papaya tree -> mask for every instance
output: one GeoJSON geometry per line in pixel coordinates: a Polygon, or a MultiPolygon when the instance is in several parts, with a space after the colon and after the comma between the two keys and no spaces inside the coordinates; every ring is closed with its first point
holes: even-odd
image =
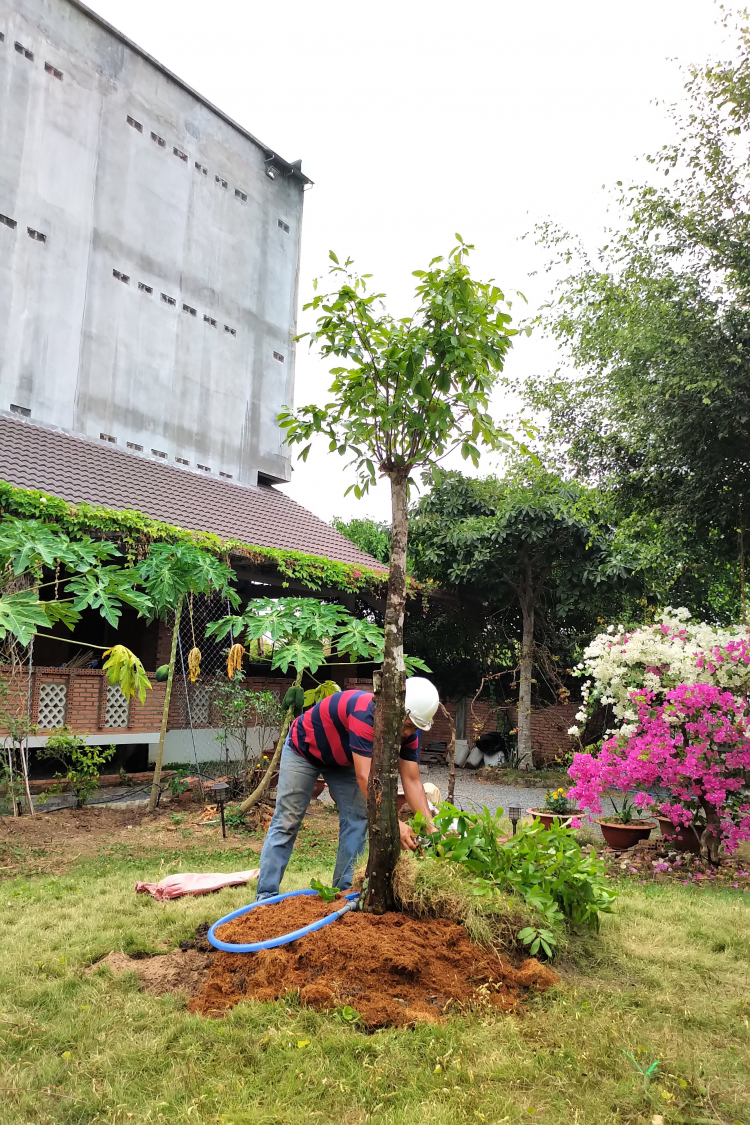
{"type": "Polygon", "coordinates": [[[283,410],[278,418],[289,445],[303,444],[300,456],[305,460],[315,434],[327,437],[330,451],[351,458],[355,481],[348,490],[361,498],[381,475],[388,479],[391,493],[392,523],[382,674],[377,683],[372,766],[368,786],[369,853],[365,909],[380,914],[393,906],[392,873],[400,851],[397,817],[397,772],[404,713],[405,671],[403,641],[406,588],[407,520],[409,489],[415,470],[435,465],[456,449],[476,466],[482,444],[494,450],[512,444],[511,436],[496,425],[489,413],[489,400],[514,336],[504,295],[494,283],[473,280],[465,260],[471,248],[458,237],[458,244],[446,258],[434,258],[426,270],[415,271],[417,308],[411,317],[395,319],[383,309],[381,293],[368,291],[367,276],[356,273],[350,259],[341,264],[332,252],[331,275],[336,288],[326,295],[316,294],[306,307],[320,313],[311,340],[325,358],[337,357],[327,403],[283,410]]]}
{"type": "MultiPolygon", "coordinates": [[[[331,679],[315,680],[321,667],[341,667],[342,663],[382,663],[385,644],[383,629],[370,621],[356,617],[342,606],[308,598],[260,599],[251,600],[241,615],[229,615],[207,626],[206,633],[220,640],[229,636],[235,641],[229,651],[228,674],[231,679],[240,669],[244,655],[255,661],[270,661],[271,667],[285,673],[294,667],[295,681],[283,700],[283,721],[274,755],[259,785],[242,804],[241,811],[245,812],[261,799],[279,762],[285,739],[294,716],[329,695],[342,689],[331,679]],[[316,686],[306,692],[301,687],[304,674],[316,681],[316,686]]],[[[405,657],[410,671],[430,671],[420,659],[405,657]]]]}

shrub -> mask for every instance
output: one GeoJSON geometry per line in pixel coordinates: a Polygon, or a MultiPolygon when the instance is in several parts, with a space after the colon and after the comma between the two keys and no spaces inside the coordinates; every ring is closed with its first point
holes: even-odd
{"type": "Polygon", "coordinates": [[[702,839],[703,853],[716,863],[721,845],[729,852],[736,850],[740,841],[750,839],[750,803],[743,773],[750,768],[750,707],[747,700],[706,682],[681,685],[667,691],[663,699],[647,690],[631,692],[630,705],[636,720],[618,735],[606,741],[597,756],[587,753],[576,754],[569,773],[576,783],[569,793],[585,808],[601,812],[600,797],[605,788],[638,789],[634,801],[639,808],[656,807],[675,824],[704,828],[702,839]],[[645,790],[655,786],[668,789],[670,798],[660,802],[645,790]]]}
{"type": "MultiPolygon", "coordinates": [[[[61,727],[58,731],[48,737],[46,744],[38,750],[38,757],[57,760],[66,768],[66,774],[56,773],[58,785],[49,789],[48,793],[61,790],[63,783],[68,782],[76,798],[76,808],[81,808],[85,806],[91,793],[98,788],[99,768],[114,756],[116,749],[113,745],[106,749],[88,745],[83,737],[73,733],[66,727],[61,727]]],[[[44,800],[46,794],[41,794],[39,799],[44,800]]]]}
{"type": "MultiPolygon", "coordinates": [[[[616,894],[606,883],[603,864],[592,854],[585,854],[575,838],[574,830],[556,825],[545,830],[538,821],[523,827],[510,839],[500,837],[501,808],[493,815],[485,805],[482,813],[468,813],[444,802],[434,820],[436,832],[423,838],[425,854],[440,860],[451,860],[461,865],[474,875],[474,893],[480,897],[514,893],[540,913],[549,925],[558,925],[565,919],[574,926],[598,929],[600,912],[610,912],[616,894]]],[[[418,834],[425,831],[424,819],[419,813],[412,823],[418,834]]]]}

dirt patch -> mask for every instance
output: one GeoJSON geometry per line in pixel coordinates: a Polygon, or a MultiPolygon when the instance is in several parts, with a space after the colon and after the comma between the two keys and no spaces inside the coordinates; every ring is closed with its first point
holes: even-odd
{"type": "Polygon", "coordinates": [[[158,996],[179,990],[194,998],[205,984],[214,955],[193,949],[179,949],[170,953],[142,958],[132,958],[121,952],[114,951],[87,970],[90,974],[106,964],[115,975],[133,971],[139,978],[143,989],[158,996]]]}
{"type": "MultiPolygon", "coordinates": [[[[412,1025],[419,1021],[439,1022],[448,1011],[482,1003],[504,1011],[514,1008],[526,989],[545,990],[558,981],[555,973],[532,958],[515,969],[509,961],[471,943],[464,927],[442,919],[419,920],[397,912],[378,916],[348,912],[343,919],[286,946],[247,954],[216,953],[203,988],[190,1005],[192,1011],[216,1017],[246,998],[267,1002],[297,991],[302,1003],[319,1009],[347,1006],[354,1008],[367,1028],[412,1025]]],[[[221,929],[232,927],[233,940],[250,942],[304,925],[302,911],[313,908],[301,905],[305,899],[286,900],[299,908],[282,924],[281,911],[274,905],[253,911],[221,929]]]]}

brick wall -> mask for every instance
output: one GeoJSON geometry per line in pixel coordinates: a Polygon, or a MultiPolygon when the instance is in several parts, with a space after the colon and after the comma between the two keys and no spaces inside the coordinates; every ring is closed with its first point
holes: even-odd
{"type": "MultiPolygon", "coordinates": [[[[152,732],[159,729],[164,699],[165,685],[156,683],[152,674],[148,674],[152,687],[143,705],[135,698],[130,701],[127,727],[107,728],[104,724],[105,696],[108,680],[101,669],[75,669],[70,671],[59,667],[35,667],[32,674],[31,723],[39,722],[39,707],[42,685],[49,683],[60,683],[66,686],[64,722],[75,732],[92,734],[100,732],[106,734],[152,732]]],[[[27,705],[28,673],[25,669],[12,676],[10,667],[0,667],[0,675],[8,685],[15,700],[16,714],[25,715],[27,705]]],[[[0,727],[0,737],[8,732],[0,727]]],[[[47,728],[40,726],[40,733],[44,733],[47,728]]]]}

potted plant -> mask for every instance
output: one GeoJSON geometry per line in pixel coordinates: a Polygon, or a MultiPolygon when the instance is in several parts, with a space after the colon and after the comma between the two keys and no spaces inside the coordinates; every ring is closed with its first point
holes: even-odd
{"type": "Polygon", "coordinates": [[[614,815],[596,818],[596,822],[600,827],[606,843],[615,850],[620,851],[629,849],[642,840],[647,839],[656,825],[653,820],[638,819],[635,815],[636,810],[633,802],[625,796],[619,810],[613,798],[612,803],[615,811],[614,815]]]}
{"type": "Polygon", "coordinates": [[[669,817],[655,812],[653,819],[657,821],[661,831],[661,835],[669,840],[670,845],[675,851],[690,852],[696,855],[700,855],[701,845],[701,836],[705,825],[691,825],[677,824],[669,817]]]}
{"type": "Polygon", "coordinates": [[[526,810],[531,816],[541,821],[544,828],[551,828],[555,823],[565,827],[578,812],[577,808],[569,801],[566,792],[562,787],[554,791],[548,791],[545,796],[545,804],[543,808],[530,808],[526,810]]]}

